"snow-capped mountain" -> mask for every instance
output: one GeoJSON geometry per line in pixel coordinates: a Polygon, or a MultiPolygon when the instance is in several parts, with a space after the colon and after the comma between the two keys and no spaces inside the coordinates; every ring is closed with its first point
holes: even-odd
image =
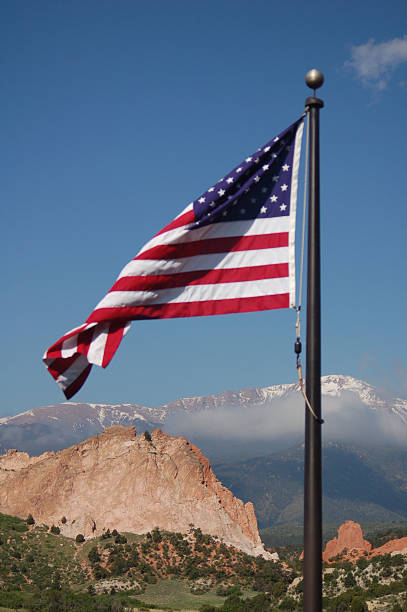
{"type": "MultiPolygon", "coordinates": [[[[183,415],[188,416],[207,411],[217,411],[225,408],[232,409],[268,406],[271,420],[273,416],[273,406],[280,400],[297,402],[301,401],[299,382],[260,388],[251,388],[238,391],[226,391],[214,395],[182,398],[158,407],[148,407],[135,404],[119,404],[115,405],[67,402],[51,406],[39,407],[13,416],[0,418],[0,453],[10,448],[15,448],[33,453],[61,449],[101,432],[104,428],[114,425],[135,426],[140,431],[157,427],[165,428],[166,424],[171,418],[183,415]]],[[[346,401],[346,406],[357,403],[378,414],[389,417],[389,421],[403,427],[407,425],[407,400],[399,398],[386,398],[372,385],[349,376],[337,375],[331,375],[322,377],[323,410],[325,401],[329,413],[330,407],[329,397],[346,401]]]]}

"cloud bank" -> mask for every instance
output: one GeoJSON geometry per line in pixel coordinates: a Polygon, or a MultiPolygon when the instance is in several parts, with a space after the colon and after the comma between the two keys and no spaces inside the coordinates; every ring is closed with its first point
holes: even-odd
{"type": "MultiPolygon", "coordinates": [[[[290,446],[304,440],[304,402],[299,394],[294,398],[273,400],[272,404],[267,405],[244,407],[229,406],[190,414],[174,415],[168,419],[164,430],[171,434],[185,436],[199,446],[211,456],[231,455],[257,456],[264,455],[290,446]]],[[[375,410],[355,399],[352,393],[344,393],[341,398],[323,396],[322,401],[323,417],[325,421],[322,431],[324,441],[332,440],[361,445],[388,445],[407,446],[407,426],[398,416],[375,410]]]]}
{"type": "Polygon", "coordinates": [[[351,47],[351,60],[347,61],[345,65],[355,70],[357,77],[361,79],[362,83],[379,91],[385,89],[394,70],[401,64],[407,61],[407,36],[400,38],[395,38],[386,42],[381,43],[377,43],[372,39],[366,43],[358,46],[351,47]]]}

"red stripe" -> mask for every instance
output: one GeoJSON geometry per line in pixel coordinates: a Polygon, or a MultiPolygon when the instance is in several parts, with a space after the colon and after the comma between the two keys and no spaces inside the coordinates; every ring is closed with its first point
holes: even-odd
{"type": "Polygon", "coordinates": [[[136,276],[132,276],[120,278],[115,284],[110,291],[137,291],[166,289],[191,285],[200,285],[249,281],[263,279],[288,277],[289,274],[288,263],[281,263],[279,264],[273,264],[257,266],[225,269],[198,270],[189,272],[166,275],[136,276]]]}
{"type": "Polygon", "coordinates": [[[80,333],[82,329],[86,328],[87,322],[78,329],[72,331],[66,334],[52,345],[47,351],[46,356],[47,359],[53,359],[62,358],[62,346],[64,341],[80,333]]]}
{"type": "Polygon", "coordinates": [[[193,209],[181,215],[175,219],[156,234],[157,236],[163,233],[182,226],[187,225],[195,221],[195,217],[193,209]]]}
{"type": "Polygon", "coordinates": [[[78,392],[83,385],[87,378],[92,368],[92,364],[89,364],[75,380],[65,389],[63,391],[66,398],[69,399],[78,392]]]}
{"type": "Polygon", "coordinates": [[[62,374],[75,362],[79,356],[77,353],[68,358],[62,358],[60,357],[55,359],[50,365],[45,365],[55,380],[62,374]]]}
{"type": "Polygon", "coordinates": [[[239,298],[180,303],[132,307],[106,308],[96,309],[89,318],[89,322],[119,319],[135,320],[140,319],[157,319],[213,315],[224,314],[250,312],[289,307],[289,294],[286,293],[269,296],[265,296],[245,298],[239,298]]]}
{"type": "Polygon", "coordinates": [[[93,327],[89,329],[82,332],[78,334],[77,348],[76,353],[81,353],[86,357],[88,353],[89,349],[91,343],[93,338],[93,334],[96,328],[93,327]]]}
{"type": "Polygon", "coordinates": [[[106,367],[110,362],[116,351],[123,337],[124,329],[126,322],[120,321],[115,321],[110,325],[104,352],[102,363],[102,367],[106,367]]]}
{"type": "Polygon", "coordinates": [[[141,253],[134,260],[155,259],[173,259],[191,257],[202,254],[225,253],[229,252],[284,247],[288,246],[289,235],[287,231],[279,233],[267,234],[248,236],[236,236],[201,240],[172,245],[159,245],[141,253]]]}

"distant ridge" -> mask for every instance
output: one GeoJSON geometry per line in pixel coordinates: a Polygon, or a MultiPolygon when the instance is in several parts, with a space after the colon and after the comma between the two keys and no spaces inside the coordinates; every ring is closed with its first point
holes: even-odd
{"type": "MultiPolygon", "coordinates": [[[[102,432],[104,428],[115,425],[134,426],[140,431],[157,427],[164,428],[169,417],[185,413],[189,415],[203,411],[217,409],[227,406],[235,407],[273,405],[273,401],[300,397],[299,383],[290,383],[261,388],[249,388],[237,391],[226,391],[212,395],[182,398],[157,407],[148,407],[130,403],[120,404],[106,404],[67,402],[54,405],[40,407],[12,416],[0,418],[0,453],[12,448],[36,454],[50,450],[59,450],[102,432]]],[[[352,397],[374,411],[394,418],[403,425],[407,425],[407,400],[399,398],[384,398],[374,386],[350,376],[338,375],[328,375],[321,378],[323,396],[334,398],[352,397]]]]}

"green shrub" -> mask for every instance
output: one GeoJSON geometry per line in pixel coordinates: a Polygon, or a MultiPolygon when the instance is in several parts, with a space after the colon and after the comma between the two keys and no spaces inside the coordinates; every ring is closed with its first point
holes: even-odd
{"type": "Polygon", "coordinates": [[[55,535],[59,535],[60,533],[60,528],[58,526],[52,525],[50,529],[50,532],[55,535]]]}
{"type": "Polygon", "coordinates": [[[34,525],[35,523],[35,521],[31,513],[30,513],[27,518],[26,521],[27,524],[30,525],[34,525]]]}
{"type": "Polygon", "coordinates": [[[76,535],[75,541],[78,543],[83,543],[85,540],[84,535],[80,533],[76,535]]]}

